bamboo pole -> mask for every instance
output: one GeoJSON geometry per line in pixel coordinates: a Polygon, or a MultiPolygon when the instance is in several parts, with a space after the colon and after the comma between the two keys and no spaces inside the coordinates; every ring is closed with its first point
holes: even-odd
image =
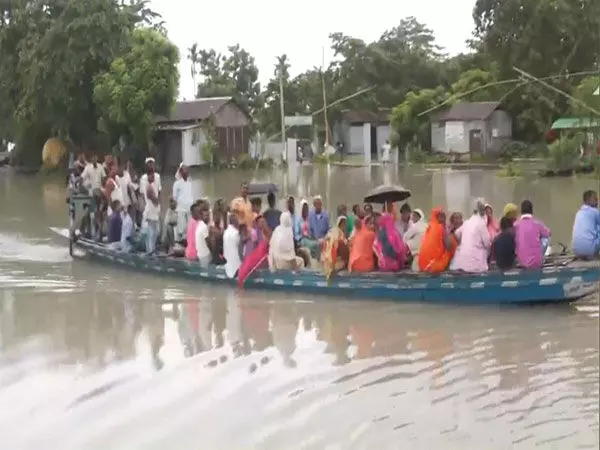
{"type": "Polygon", "coordinates": [[[325,75],[324,68],[325,54],[325,50],[323,46],[322,51],[322,60],[321,73],[322,79],[323,101],[324,122],[325,130],[325,145],[324,147],[326,150],[329,145],[329,129],[327,113],[327,101],[326,90],[325,75]]]}
{"type": "Polygon", "coordinates": [[[284,97],[283,74],[283,61],[279,61],[278,68],[278,74],[280,97],[280,118],[281,122],[280,126],[281,132],[282,156],[282,161],[287,162],[287,149],[285,121],[285,108],[284,97]]]}
{"type": "MultiPolygon", "coordinates": [[[[517,78],[488,83],[482,86],[477,87],[463,93],[456,94],[451,96],[447,99],[440,103],[418,114],[417,117],[420,117],[434,111],[454,100],[457,100],[471,94],[490,87],[499,86],[507,84],[513,84],[524,83],[521,77],[517,78]]],[[[545,77],[539,78],[539,80],[550,80],[570,77],[574,77],[591,75],[595,75],[596,71],[583,71],[574,73],[558,75],[553,75],[545,77]]],[[[531,80],[524,84],[524,85],[532,82],[534,80],[531,80]]]]}
{"type": "Polygon", "coordinates": [[[597,110],[591,107],[586,103],[555,87],[543,80],[534,76],[515,66],[513,66],[513,69],[524,77],[532,80],[537,82],[543,86],[557,93],[578,104],[589,111],[598,116],[600,116],[600,111],[597,110]]]}
{"type": "MultiPolygon", "coordinates": [[[[370,91],[376,87],[372,86],[367,88],[364,88],[352,94],[336,100],[330,103],[329,103],[328,107],[331,108],[331,107],[339,104],[358,96],[370,91]]],[[[268,137],[265,141],[270,141],[280,136],[282,132],[277,132],[277,133],[268,137]]],[[[321,108],[311,113],[311,116],[314,117],[318,115],[324,111],[324,108],[321,108]]],[[[286,131],[291,127],[285,127],[286,131]]]]}

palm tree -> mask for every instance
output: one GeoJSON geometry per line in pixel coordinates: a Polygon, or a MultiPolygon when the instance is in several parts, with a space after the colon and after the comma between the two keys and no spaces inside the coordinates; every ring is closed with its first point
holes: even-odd
{"type": "Polygon", "coordinates": [[[281,75],[282,79],[286,80],[289,76],[289,71],[290,65],[288,59],[287,54],[283,54],[276,57],[277,61],[275,67],[274,74],[277,78],[281,75]]]}
{"type": "Polygon", "coordinates": [[[188,50],[188,54],[187,58],[191,63],[191,74],[193,82],[194,90],[194,99],[197,95],[197,89],[198,87],[196,81],[197,71],[197,67],[199,63],[199,56],[198,47],[195,42],[188,50]]]}

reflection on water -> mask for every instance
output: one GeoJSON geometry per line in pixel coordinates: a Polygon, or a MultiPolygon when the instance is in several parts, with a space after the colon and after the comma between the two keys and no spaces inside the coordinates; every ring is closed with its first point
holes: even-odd
{"type": "MultiPolygon", "coordinates": [[[[72,264],[63,243],[49,237],[46,226],[65,223],[65,207],[60,185],[45,189],[50,180],[21,177],[0,185],[0,360],[0,405],[0,432],[2,448],[119,449],[200,449],[447,448],[465,449],[550,448],[598,448],[599,353],[598,298],[592,298],[571,308],[466,308],[306,297],[301,295],[248,292],[120,271],[88,263],[72,264]]],[[[332,210],[339,202],[355,203],[373,183],[399,182],[413,189],[413,205],[427,210],[434,203],[465,211],[472,196],[484,195],[498,210],[506,201],[528,196],[559,239],[568,240],[571,222],[563,218],[576,209],[581,190],[591,187],[587,181],[506,182],[483,172],[424,172],[369,168],[344,170],[323,167],[301,170],[295,176],[260,175],[282,185],[282,192],[301,196],[323,194],[332,210]]],[[[224,172],[215,178],[197,174],[196,194],[233,196],[245,174],[224,172]]]]}
{"type": "MultiPolygon", "coordinates": [[[[411,443],[417,448],[459,448],[494,448],[529,447],[592,448],[598,441],[598,324],[588,302],[586,311],[570,308],[470,308],[339,301],[308,302],[290,295],[284,299],[262,293],[214,289],[194,297],[187,285],[171,286],[168,295],[154,291],[145,302],[103,289],[99,282],[90,298],[65,299],[61,294],[34,297],[25,289],[5,289],[0,311],[0,402],[16,406],[0,413],[0,433],[7,448],[42,448],[46,442],[61,442],[61,448],[203,448],[323,448],[334,442],[342,448],[396,448],[395,442],[411,443]],[[171,419],[147,428],[148,421],[167,416],[171,419]],[[25,420],[36,433],[19,431],[25,420]]],[[[114,281],[121,287],[126,281],[115,276],[114,281]]]]}

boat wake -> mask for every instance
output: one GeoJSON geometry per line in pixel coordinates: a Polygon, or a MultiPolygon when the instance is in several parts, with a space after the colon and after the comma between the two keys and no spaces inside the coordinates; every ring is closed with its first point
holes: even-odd
{"type": "Polygon", "coordinates": [[[63,263],[71,260],[66,247],[58,246],[50,244],[48,239],[25,239],[18,235],[0,234],[0,259],[5,260],[21,262],[63,263]]]}
{"type": "MultiPolygon", "coordinates": [[[[517,355],[513,350],[523,343],[521,322],[503,328],[501,333],[485,328],[449,337],[442,332],[415,329],[412,333],[398,332],[399,317],[376,327],[359,321],[348,330],[320,320],[318,327],[308,319],[272,315],[273,345],[237,356],[232,342],[238,339],[233,316],[225,318],[228,327],[223,348],[210,348],[186,359],[182,351],[178,324],[173,319],[164,319],[161,349],[157,353],[164,365],[157,373],[152,367],[152,354],[156,352],[156,329],[148,322],[135,339],[135,356],[128,361],[110,360],[110,352],[101,351],[96,370],[65,364],[59,355],[42,357],[40,343],[19,353],[26,360],[7,368],[0,359],[0,403],[14,405],[0,414],[0,431],[7,448],[42,448],[50,442],[61,442],[61,448],[208,448],[326,448],[334,444],[342,448],[397,448],[389,443],[415,441],[415,448],[491,448],[487,443],[492,435],[498,449],[525,446],[580,448],[595,441],[594,414],[597,410],[597,351],[583,351],[570,355],[550,334],[532,331],[538,345],[528,348],[528,355],[517,355]],[[579,429],[572,425],[583,422],[579,429]]],[[[200,322],[210,310],[210,304],[198,304],[200,322]]],[[[515,322],[515,314],[505,314],[508,319],[515,322]]],[[[226,304],[231,315],[235,303],[226,304]]]]}

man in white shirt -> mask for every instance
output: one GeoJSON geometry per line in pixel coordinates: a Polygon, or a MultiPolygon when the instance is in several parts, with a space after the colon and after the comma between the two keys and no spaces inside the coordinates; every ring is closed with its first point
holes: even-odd
{"type": "Polygon", "coordinates": [[[199,210],[200,216],[196,229],[195,236],[197,256],[201,266],[201,267],[207,268],[211,261],[211,252],[208,244],[209,232],[209,223],[210,217],[209,208],[206,203],[202,203],[199,210]]]}
{"type": "Polygon", "coordinates": [[[187,226],[190,216],[190,209],[193,202],[193,198],[191,182],[189,179],[188,169],[185,165],[181,165],[179,171],[179,177],[173,186],[173,192],[172,196],[176,202],[177,226],[175,240],[180,243],[186,236],[187,226]]]}
{"type": "Polygon", "coordinates": [[[225,267],[226,275],[230,278],[234,278],[241,264],[240,234],[238,228],[238,221],[234,214],[229,214],[228,221],[228,225],[223,235],[223,255],[226,261],[225,267]]]}
{"type": "Polygon", "coordinates": [[[381,161],[382,163],[386,163],[390,162],[391,145],[389,140],[386,140],[384,144],[382,146],[382,156],[381,161]]]}
{"type": "Polygon", "coordinates": [[[92,162],[86,165],[81,176],[84,184],[91,192],[102,188],[102,180],[106,175],[106,173],[103,166],[98,163],[98,158],[96,154],[92,158],[92,162]]]}
{"type": "Polygon", "coordinates": [[[160,195],[162,188],[160,176],[159,174],[155,172],[155,160],[152,156],[145,159],[146,170],[140,179],[139,186],[141,194],[145,195],[148,183],[148,175],[153,173],[154,177],[154,187],[158,195],[160,195]]]}
{"type": "Polygon", "coordinates": [[[133,183],[130,172],[131,164],[128,160],[123,167],[121,174],[119,177],[119,185],[121,189],[123,196],[123,205],[125,209],[132,203],[130,193],[130,189],[133,189],[133,183]]]}
{"type": "Polygon", "coordinates": [[[160,211],[159,191],[156,185],[154,172],[146,175],[147,176],[143,191],[142,192],[145,198],[145,207],[143,215],[143,220],[146,231],[146,250],[148,254],[154,254],[159,231],[160,211]]]}

